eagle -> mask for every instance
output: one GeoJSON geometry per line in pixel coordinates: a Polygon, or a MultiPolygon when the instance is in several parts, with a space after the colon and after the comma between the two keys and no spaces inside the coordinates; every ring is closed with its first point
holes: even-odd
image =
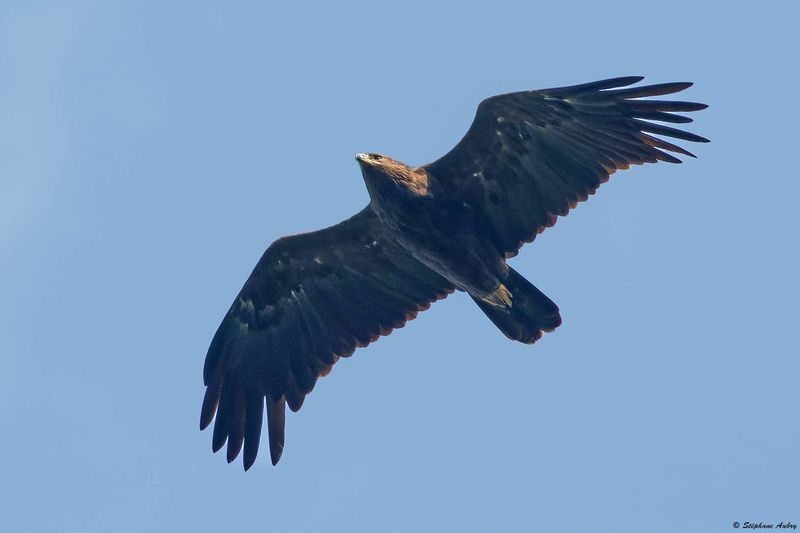
{"type": "Polygon", "coordinates": [[[682,163],[674,154],[695,157],[691,152],[662,138],[667,137],[694,142],[709,142],[703,137],[659,123],[689,123],[692,119],[677,113],[705,109],[706,104],[647,98],[680,92],[693,84],[681,82],[633,86],[644,78],[633,75],[566,87],[501,94],[481,101],[468,132],[450,152],[430,164],[414,167],[375,152],[356,155],[371,202],[354,216],[326,229],[279,238],[268,247],[225,315],[209,346],[203,372],[205,390],[200,419],[201,431],[215,419],[211,448],[216,453],[227,442],[227,462],[235,460],[243,449],[243,469],[248,470],[257,458],[265,409],[271,462],[277,464],[284,449],[285,405],[297,412],[319,377],[326,376],[339,359],[393,331],[454,291],[466,292],[503,334],[515,341],[532,344],[562,324],[558,305],[506,263],[522,247],[584,200],[614,173],[631,165],[657,162],[682,163]]]}

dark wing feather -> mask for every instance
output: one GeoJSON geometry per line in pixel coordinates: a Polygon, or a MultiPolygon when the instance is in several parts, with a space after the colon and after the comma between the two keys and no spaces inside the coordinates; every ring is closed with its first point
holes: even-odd
{"type": "Polygon", "coordinates": [[[708,142],[704,138],[681,130],[648,122],[652,120],[676,123],[692,122],[690,118],[672,113],[700,110],[708,106],[699,103],[678,101],[642,100],[638,98],[671,94],[688,88],[691,83],[671,83],[620,89],[640,81],[641,76],[605,80],[569,87],[505,94],[486,99],[479,105],[475,119],[465,137],[445,156],[426,166],[434,196],[438,192],[456,196],[473,208],[497,245],[509,257],[515,255],[520,247],[555,222],[557,216],[563,216],[580,201],[586,200],[614,172],[634,164],[662,161],[677,163],[682,162],[667,151],[694,157],[689,151],[648,133],[697,142],[708,142]]]}
{"type": "Polygon", "coordinates": [[[394,241],[385,236],[383,226],[368,206],[354,217],[324,230],[280,239],[268,248],[221,323],[211,343],[205,362],[204,381],[207,388],[201,412],[201,430],[209,425],[216,414],[211,448],[216,452],[228,441],[227,460],[233,461],[244,446],[244,466],[247,470],[256,460],[265,406],[272,463],[277,463],[283,450],[285,405],[296,411],[319,377],[327,374],[336,360],[390,332],[454,290],[452,284],[410,256],[394,241]]]}

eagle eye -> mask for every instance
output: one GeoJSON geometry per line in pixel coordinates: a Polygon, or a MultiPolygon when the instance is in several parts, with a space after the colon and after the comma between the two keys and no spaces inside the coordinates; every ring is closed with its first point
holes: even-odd
{"type": "Polygon", "coordinates": [[[382,158],[382,156],[378,154],[369,154],[370,159],[375,160],[381,160],[382,158]]]}

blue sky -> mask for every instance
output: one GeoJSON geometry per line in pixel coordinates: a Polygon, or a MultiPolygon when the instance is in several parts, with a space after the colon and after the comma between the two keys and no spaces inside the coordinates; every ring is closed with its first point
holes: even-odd
{"type": "Polygon", "coordinates": [[[800,185],[796,165],[798,8],[795,2],[751,3],[568,3],[496,2],[490,7],[408,1],[388,9],[368,3],[278,6],[261,3],[72,1],[4,2],[0,8],[0,295],[0,451],[3,531],[105,532],[259,530],[290,531],[729,531],[733,521],[800,522],[798,387],[798,340],[800,185]],[[619,75],[646,75],[649,82],[695,81],[685,98],[710,104],[689,128],[713,140],[694,149],[699,158],[680,165],[649,165],[618,174],[592,198],[522,251],[512,264],[560,305],[565,325],[532,347],[507,341],[464,294],[442,301],[404,329],[341,362],[319,383],[299,413],[287,416],[287,448],[277,469],[263,452],[250,473],[210,452],[211,434],[197,431],[205,350],[218,323],[265,247],[280,235],[324,227],[355,213],[369,201],[353,155],[361,150],[382,152],[412,164],[425,164],[450,149],[466,131],[480,99],[496,93],[585,82],[619,75]]]}

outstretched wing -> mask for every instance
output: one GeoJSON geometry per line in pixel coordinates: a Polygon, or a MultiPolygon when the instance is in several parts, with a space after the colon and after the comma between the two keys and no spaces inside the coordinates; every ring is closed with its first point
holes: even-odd
{"type": "Polygon", "coordinates": [[[275,465],[283,451],[285,404],[295,411],[300,408],[306,395],[312,390],[318,377],[326,375],[338,358],[351,355],[356,347],[364,346],[403,325],[436,300],[446,297],[454,288],[448,281],[416,260],[384,234],[384,228],[368,206],[355,216],[337,225],[316,232],[281,238],[270,246],[256,266],[213,337],[205,362],[204,381],[207,388],[201,412],[201,430],[208,426],[216,414],[212,448],[216,452],[228,441],[227,460],[234,461],[244,445],[244,466],[246,470],[254,463],[258,449],[266,403],[271,459],[275,465]]]}
{"type": "Polygon", "coordinates": [[[698,103],[678,101],[646,100],[640,98],[675,93],[690,87],[692,83],[673,83],[618,89],[641,81],[643,77],[624,77],[569,87],[506,94],[488,98],[479,105],[474,121],[464,138],[445,156],[426,166],[433,193],[452,194],[472,207],[500,250],[508,257],[514,256],[520,247],[548,227],[591,194],[617,170],[626,169],[632,164],[661,161],[680,163],[669,151],[694,157],[689,151],[650,134],[698,142],[708,142],[706,138],[650,121],[681,123],[691,122],[690,118],[672,113],[700,110],[708,106],[698,103]]]}

